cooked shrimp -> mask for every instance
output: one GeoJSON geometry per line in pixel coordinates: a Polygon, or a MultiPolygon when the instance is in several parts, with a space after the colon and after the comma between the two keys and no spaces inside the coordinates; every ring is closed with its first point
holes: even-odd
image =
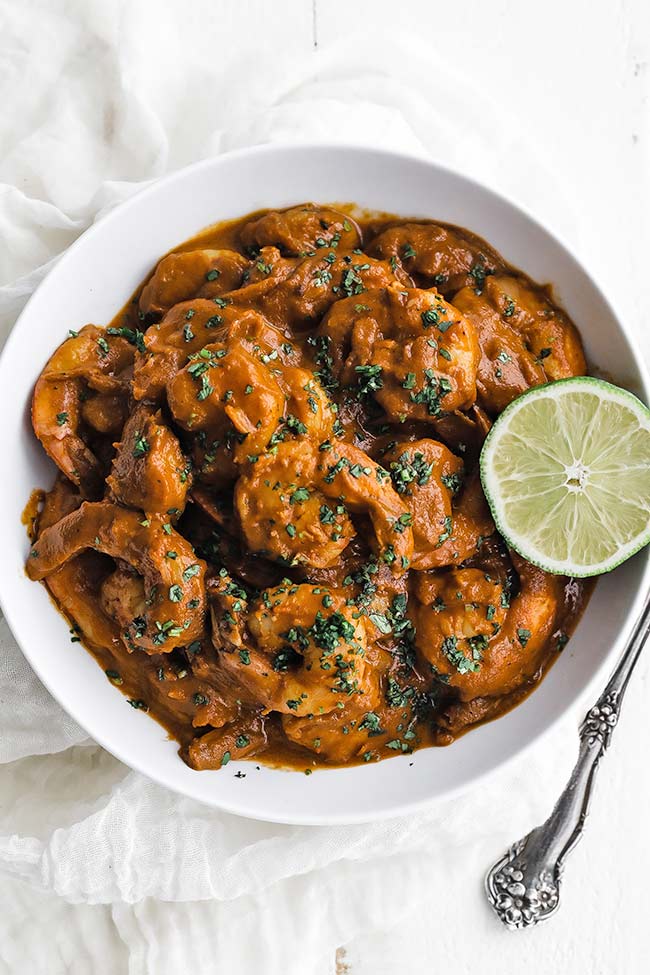
{"type": "Polygon", "coordinates": [[[219,249],[200,249],[169,254],[159,262],[153,274],[143,289],[139,301],[139,308],[143,315],[163,315],[175,305],[192,298],[213,298],[238,287],[250,263],[243,256],[235,251],[219,249]]]}
{"type": "Polygon", "coordinates": [[[368,514],[372,524],[380,557],[391,566],[393,573],[400,574],[409,567],[413,553],[412,516],[391,484],[389,473],[361,450],[347,443],[336,442],[328,451],[319,451],[317,467],[317,483],[325,495],[338,501],[349,511],[368,514]]]}
{"type": "Polygon", "coordinates": [[[456,569],[445,575],[429,575],[419,578],[416,590],[420,605],[415,611],[417,648],[437,673],[458,690],[461,701],[506,694],[535,675],[540,665],[545,646],[555,627],[556,617],[561,604],[565,579],[547,574],[513,554],[511,558],[519,576],[520,591],[511,599],[502,582],[477,569],[456,569]]]}
{"type": "Polygon", "coordinates": [[[81,635],[89,647],[106,650],[120,645],[122,640],[119,625],[116,620],[107,615],[98,599],[98,593],[105,571],[100,557],[93,552],[84,551],[60,566],[45,578],[45,584],[57,604],[69,619],[74,621],[74,632],[81,635]]]}
{"type": "Polygon", "coordinates": [[[133,381],[133,393],[136,400],[160,401],[168,383],[187,362],[189,357],[198,354],[205,345],[226,340],[239,344],[260,358],[267,356],[269,361],[276,359],[295,362],[299,357],[287,343],[285,334],[252,309],[234,307],[230,299],[219,298],[214,301],[196,299],[176,304],[160,322],[150,327],[144,334],[141,349],[136,359],[133,381]]]}
{"type": "Polygon", "coordinates": [[[393,285],[412,285],[410,278],[398,268],[394,270],[387,262],[378,261],[363,254],[345,253],[332,249],[323,248],[298,263],[294,271],[276,286],[267,290],[254,299],[244,288],[239,292],[233,292],[232,297],[235,302],[250,302],[269,319],[282,327],[303,331],[327,312],[332,305],[343,297],[356,296],[360,302],[364,293],[370,290],[393,285]]]}
{"type": "Polygon", "coordinates": [[[160,399],[168,382],[187,361],[188,355],[197,353],[207,343],[220,340],[224,336],[222,308],[213,301],[205,299],[196,299],[178,303],[171,308],[160,322],[147,329],[135,364],[133,382],[133,394],[136,400],[156,401],[160,399]]]}
{"type": "Polygon", "coordinates": [[[257,455],[268,443],[285,409],[285,396],[268,366],[242,347],[235,344],[212,343],[190,357],[190,363],[173,377],[168,385],[168,397],[169,405],[176,422],[189,431],[209,431],[218,435],[230,423],[241,436],[241,441],[234,449],[234,459],[243,461],[248,457],[257,455]]]}
{"type": "Polygon", "coordinates": [[[479,472],[476,467],[465,479],[458,493],[452,501],[451,522],[448,535],[440,545],[430,552],[422,564],[422,568],[431,568],[460,563],[471,557],[480,550],[483,540],[495,532],[495,527],[481,487],[479,472]]]}
{"type": "Polygon", "coordinates": [[[107,484],[117,501],[127,506],[137,508],[148,513],[164,513],[174,512],[174,516],[180,515],[185,507],[186,496],[191,480],[191,465],[183,453],[177,437],[162,421],[160,411],[155,412],[140,404],[135,410],[124,427],[121,443],[117,445],[117,452],[107,484]]]}
{"type": "Polygon", "coordinates": [[[356,618],[352,608],[348,608],[344,592],[311,585],[294,585],[287,581],[274,589],[266,590],[250,607],[246,620],[250,641],[243,650],[221,653],[220,661],[266,710],[295,715],[327,713],[353,698],[360,701],[372,698],[375,692],[373,672],[366,659],[367,639],[364,619],[356,618]]]}
{"type": "Polygon", "coordinates": [[[96,497],[101,493],[103,476],[101,463],[84,441],[82,415],[84,399],[89,391],[97,391],[100,395],[125,394],[128,388],[128,371],[133,362],[134,350],[128,341],[93,325],[87,325],[77,333],[66,339],[50,358],[36,384],[32,401],[32,420],[34,431],[48,454],[60,470],[88,497],[96,497]]]}
{"type": "Polygon", "coordinates": [[[371,254],[396,262],[410,274],[418,275],[428,287],[433,285],[445,294],[452,294],[465,285],[476,285],[503,264],[497,255],[487,248],[485,243],[467,231],[435,224],[410,222],[387,228],[375,238],[369,248],[371,254]]]}
{"type": "Polygon", "coordinates": [[[106,437],[112,437],[119,436],[128,416],[128,403],[122,395],[103,393],[97,393],[96,395],[83,401],[81,409],[81,420],[94,430],[106,437]]]}
{"type": "Polygon", "coordinates": [[[317,457],[312,445],[305,441],[279,443],[274,452],[263,455],[242,474],[235,487],[235,506],[243,534],[250,550],[289,564],[304,564],[320,568],[330,566],[336,562],[355,533],[344,504],[329,502],[324,493],[315,486],[317,457]]]}
{"type": "Polygon", "coordinates": [[[541,362],[547,378],[553,381],[585,374],[586,366],[583,348],[577,329],[561,311],[549,301],[542,289],[534,288],[519,278],[509,275],[499,275],[488,278],[485,284],[485,294],[515,328],[523,334],[532,354],[541,362]]]}
{"type": "Polygon", "coordinates": [[[294,256],[304,256],[309,253],[324,248],[338,248],[349,250],[360,247],[361,233],[356,223],[345,214],[330,208],[307,205],[292,208],[284,211],[272,211],[246,224],[241,230],[241,242],[247,250],[256,250],[265,245],[276,245],[284,255],[294,256]]]}
{"type": "Polygon", "coordinates": [[[454,302],[476,329],[481,353],[477,379],[478,401],[491,414],[499,413],[518,395],[527,389],[547,381],[583,374],[586,368],[581,342],[575,328],[561,312],[551,306],[544,295],[511,276],[496,276],[487,278],[483,289],[465,288],[455,296],[454,302]]]}
{"type": "Polygon", "coordinates": [[[187,759],[190,767],[197,770],[208,769],[217,769],[226,764],[229,759],[240,760],[254,756],[264,751],[268,743],[263,717],[252,714],[245,723],[240,720],[215,729],[193,739],[189,745],[187,759]]]}
{"type": "MultiPolygon", "coordinates": [[[[373,712],[379,701],[379,692],[371,698],[367,696],[364,702],[350,701],[343,707],[327,713],[302,716],[283,714],[281,719],[283,732],[290,741],[307,749],[326,761],[333,761],[338,764],[358,759],[372,747],[379,744],[372,734],[378,716],[373,712]]],[[[384,729],[380,728],[384,743],[386,738],[384,729]]]]}
{"type": "Polygon", "coordinates": [[[94,549],[130,565],[138,576],[137,585],[125,584],[120,595],[113,591],[113,605],[125,645],[130,649],[141,649],[148,653],[164,653],[191,642],[202,632],[205,612],[204,574],[206,565],[197,558],[191,545],[161,516],[155,515],[143,520],[140,513],[122,508],[109,502],[86,503],[42,532],[32,549],[27,564],[27,573],[31,579],[43,579],[85,549],[94,549]],[[129,614],[135,604],[143,607],[135,618],[129,614]]]}
{"type": "Polygon", "coordinates": [[[495,415],[528,386],[584,371],[584,356],[576,331],[545,288],[507,266],[488,244],[459,227],[367,216],[357,222],[328,205],[304,204],[281,211],[262,211],[211,229],[162,258],[131,301],[104,332],[89,324],[55,352],[35,387],[34,429],[61,471],[52,492],[34,491],[23,516],[33,542],[26,573],[44,583],[83,641],[136,705],[150,711],[180,741],[180,755],[193,769],[214,768],[261,753],[274,765],[309,766],[366,762],[451,740],[466,726],[502,712],[526,694],[569,633],[589,592],[577,581],[547,576],[510,553],[492,521],[479,478],[478,457],[495,415]]]}
{"type": "Polygon", "coordinates": [[[482,537],[491,534],[494,529],[482,492],[478,475],[474,473],[464,486],[464,463],[443,445],[433,440],[420,440],[395,445],[384,457],[396,489],[412,517],[414,544],[412,568],[420,570],[462,562],[476,551],[482,537]]]}
{"type": "Polygon", "coordinates": [[[287,397],[287,417],[292,417],[290,423],[293,431],[309,437],[318,444],[326,440],[332,436],[337,417],[336,408],[313,373],[301,368],[287,366],[276,372],[276,379],[287,397]]]}
{"type": "Polygon", "coordinates": [[[36,536],[46,528],[58,522],[61,518],[80,507],[83,499],[78,489],[66,478],[58,474],[54,484],[50,491],[46,492],[43,498],[42,506],[36,520],[36,536]]]}
{"type": "Polygon", "coordinates": [[[334,362],[339,359],[343,383],[357,383],[361,393],[371,393],[389,417],[402,421],[407,418],[430,420],[443,412],[469,408],[475,400],[479,350],[474,328],[457,310],[434,291],[393,287],[337,302],[322,322],[320,334],[330,339],[329,346],[334,362]]]}
{"type": "Polygon", "coordinates": [[[378,553],[395,574],[402,574],[409,566],[413,551],[412,516],[390,483],[390,475],[363,451],[349,444],[338,442],[319,447],[310,442],[278,444],[276,458],[257,460],[252,471],[239,482],[235,492],[236,504],[243,530],[249,542],[279,557],[324,567],[330,565],[346,546],[353,534],[347,515],[347,511],[368,515],[374,531],[378,553]],[[296,491],[301,498],[307,490],[306,508],[291,503],[296,491]],[[319,520],[310,527],[305,513],[312,517],[318,512],[319,520]],[[319,556],[318,545],[322,543],[327,545],[319,556]],[[328,497],[337,504],[322,504],[328,497]]]}

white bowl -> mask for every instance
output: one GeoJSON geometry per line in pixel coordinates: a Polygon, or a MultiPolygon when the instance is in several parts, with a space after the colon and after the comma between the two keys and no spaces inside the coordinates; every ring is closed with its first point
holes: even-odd
{"type": "Polygon", "coordinates": [[[193,772],[179,758],[176,744],[149,716],[131,709],[80,644],[71,644],[67,623],[56,611],[43,587],[27,580],[23,569],[29,545],[20,514],[34,486],[50,486],[54,471],[31,431],[28,413],[32,387],[47,357],[73,327],[109,321],[162,254],[212,223],[264,207],[284,206],[308,200],[320,202],[353,201],[361,206],[411,217],[435,218],[472,229],[539,282],[551,282],[558,298],[580,328],[590,362],[648,402],[650,388],[642,361],[625,328],[594,281],[565,245],[519,208],[483,186],[431,162],[363,148],[320,146],[298,147],[265,146],[207,160],[169,176],[125,202],[85,233],[55,266],[25,308],[8,341],[0,362],[1,454],[6,471],[0,482],[0,522],[4,544],[0,570],[0,599],[9,624],[32,667],[55,698],[94,739],[122,761],[177,792],[234,813],[259,819],[302,824],[348,823],[401,814],[476,782],[535,741],[609,671],[634,620],[650,575],[647,550],[599,582],[593,599],[565,651],[537,690],[513,712],[466,735],[448,748],[433,748],[366,766],[317,772],[310,776],[233,762],[220,771],[193,772]],[[234,777],[238,768],[247,773],[245,778],[234,777]]]}

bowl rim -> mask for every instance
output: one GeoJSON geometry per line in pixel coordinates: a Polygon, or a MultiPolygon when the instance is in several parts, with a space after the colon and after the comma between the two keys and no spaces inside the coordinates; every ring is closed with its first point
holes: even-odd
{"type": "MultiPolygon", "coordinates": [[[[633,332],[624,317],[616,311],[608,295],[572,246],[517,200],[493,188],[479,179],[429,156],[394,151],[361,144],[324,141],[268,143],[225,152],[199,161],[152,180],[96,220],[65,250],[34,291],[20,313],[0,353],[0,384],[12,351],[22,340],[20,325],[38,294],[62,266],[74,259],[77,252],[112,222],[119,221],[130,207],[172,185],[192,177],[196,173],[240,159],[290,153],[332,153],[389,159],[396,164],[416,165],[464,182],[499,206],[505,206],[531,224],[576,263],[617,325],[638,373],[641,398],[647,402],[650,398],[650,374],[633,332]]],[[[0,572],[0,606],[21,651],[41,682],[56,701],[97,743],[122,763],[177,794],[228,813],[255,820],[293,825],[343,825],[385,820],[411,814],[469,791],[520,759],[545,738],[581,704],[615,664],[613,644],[585,682],[572,693],[562,709],[539,730],[535,730],[505,755],[478,772],[471,772],[455,785],[446,786],[432,795],[393,804],[371,812],[321,813],[317,808],[310,814],[293,815],[261,812],[253,799],[247,799],[242,792],[242,802],[194,795],[155,767],[151,768],[103,734],[91,733],[67,703],[63,705],[49,679],[42,674],[38,654],[33,654],[16,635],[20,630],[19,612],[5,600],[3,578],[0,572]]],[[[650,585],[650,556],[649,552],[640,567],[637,593],[626,614],[622,635],[628,636],[650,585]]],[[[328,774],[341,770],[334,768],[316,770],[328,774]]]]}

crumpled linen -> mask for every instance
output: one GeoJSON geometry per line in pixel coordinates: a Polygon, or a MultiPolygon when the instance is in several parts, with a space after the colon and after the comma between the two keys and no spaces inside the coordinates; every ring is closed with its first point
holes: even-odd
{"type": "MultiPolygon", "coordinates": [[[[370,825],[303,828],[250,822],[178,797],[120,764],[88,739],[38,682],[2,620],[0,634],[0,971],[59,972],[201,972],[332,973],[335,948],[358,934],[389,927],[436,897],[438,918],[449,895],[477,904],[481,896],[477,852],[484,837],[493,837],[496,851],[542,817],[574,760],[574,735],[561,728],[531,754],[470,793],[411,816],[370,825]],[[38,937],[29,919],[38,915],[38,937]]],[[[219,30],[219,7],[208,0],[193,0],[191,17],[179,2],[155,6],[155,46],[147,30],[153,6],[144,0],[87,3],[82,0],[0,1],[0,336],[6,337],[27,298],[66,247],[90,224],[146,182],[184,164],[238,147],[272,141],[351,141],[432,156],[517,196],[575,242],[579,232],[561,188],[518,134],[516,120],[468,85],[437,49],[411,36],[364,35],[280,64],[261,49],[213,45],[219,30]],[[179,54],[178,33],[192,52],[191,69],[179,54]]]]}

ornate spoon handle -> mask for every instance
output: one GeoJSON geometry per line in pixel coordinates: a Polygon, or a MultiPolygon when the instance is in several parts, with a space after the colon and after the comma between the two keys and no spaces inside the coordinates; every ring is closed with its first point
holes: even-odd
{"type": "Polygon", "coordinates": [[[510,929],[527,927],[547,918],[558,909],[563,866],[566,857],[581,837],[588,811],[595,776],[600,760],[608,746],[619,716],[622,701],[629,679],[650,631],[650,594],[636,622],[624,651],[605,689],[594,706],[589,710],[581,726],[579,756],[569,780],[548,819],[511,847],[488,872],[485,883],[488,900],[502,922],[510,929]]]}

